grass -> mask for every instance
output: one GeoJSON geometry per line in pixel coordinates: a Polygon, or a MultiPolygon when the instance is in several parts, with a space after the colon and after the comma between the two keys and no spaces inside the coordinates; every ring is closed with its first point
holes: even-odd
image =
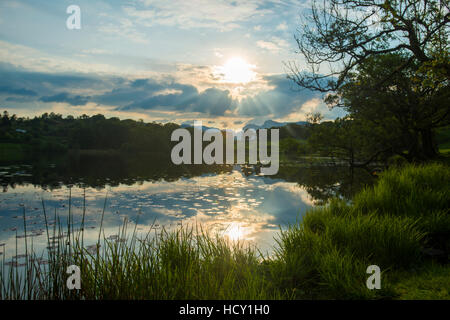
{"type": "Polygon", "coordinates": [[[149,233],[144,237],[137,237],[136,229],[129,231],[125,222],[117,237],[123,241],[115,241],[99,237],[95,250],[89,250],[83,246],[82,231],[73,230],[69,234],[69,223],[65,233],[61,228],[49,231],[49,239],[58,239],[55,250],[49,251],[48,265],[44,268],[38,264],[39,258],[31,253],[23,274],[17,269],[9,269],[9,274],[4,271],[0,285],[0,299],[7,299],[174,299],[281,299],[275,290],[270,290],[266,282],[256,250],[237,243],[230,243],[217,236],[213,236],[198,228],[182,228],[174,232],[163,231],[154,235],[149,233]],[[70,291],[66,289],[66,268],[72,264],[80,267],[82,289],[70,291]]]}
{"type": "Polygon", "coordinates": [[[449,205],[450,195],[450,171],[448,167],[438,164],[431,164],[424,166],[408,166],[401,168],[394,168],[383,173],[375,186],[366,189],[355,196],[351,204],[336,199],[331,201],[327,206],[314,209],[307,213],[302,221],[281,232],[277,257],[283,276],[286,281],[283,285],[296,293],[297,298],[305,297],[305,293],[312,298],[379,298],[396,297],[395,282],[386,277],[387,281],[383,281],[382,290],[370,291],[364,288],[365,268],[369,265],[375,264],[387,273],[399,272],[410,277],[414,274],[419,279],[425,275],[417,271],[427,261],[426,249],[439,250],[444,256],[445,264],[442,268],[449,270],[448,260],[450,233],[449,205]]]}
{"type": "Polygon", "coordinates": [[[450,168],[439,163],[390,169],[382,173],[377,184],[358,193],[350,204],[335,198],[325,206],[309,210],[300,221],[279,232],[273,256],[264,256],[255,248],[227,241],[198,227],[184,228],[171,232],[165,231],[140,237],[124,223],[118,237],[121,241],[110,241],[99,233],[96,249],[90,251],[83,246],[83,230],[72,230],[69,222],[64,233],[62,225],[47,230],[49,242],[52,235],[60,235],[56,250],[49,252],[49,265],[43,269],[37,262],[39,258],[31,254],[23,274],[12,268],[7,274],[3,271],[0,283],[0,298],[5,299],[449,299],[450,275],[449,255],[450,249],[449,188],[450,168]],[[81,267],[81,290],[66,290],[66,267],[74,263],[81,267]],[[369,290],[366,286],[367,275],[366,268],[370,265],[378,265],[382,272],[380,290],[369,290]]]}
{"type": "Polygon", "coordinates": [[[415,300],[450,300],[450,267],[432,263],[428,263],[421,266],[416,272],[399,272],[393,275],[393,289],[398,299],[415,300]]]}

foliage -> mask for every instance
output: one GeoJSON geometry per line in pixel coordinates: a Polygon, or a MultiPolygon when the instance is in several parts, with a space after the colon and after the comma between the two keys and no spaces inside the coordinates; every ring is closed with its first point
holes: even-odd
{"type": "Polygon", "coordinates": [[[308,141],[310,148],[317,151],[320,155],[335,157],[345,161],[351,166],[365,166],[376,160],[382,155],[391,150],[384,144],[384,140],[381,138],[382,134],[379,127],[366,122],[352,119],[348,117],[343,118],[339,118],[332,122],[330,121],[313,126],[311,130],[311,135],[308,141]]]}
{"type": "Polygon", "coordinates": [[[330,0],[328,1],[313,1],[311,11],[304,14],[304,24],[299,29],[299,34],[295,36],[299,50],[309,66],[309,72],[301,71],[295,63],[288,64],[290,71],[289,78],[303,87],[325,92],[337,90],[344,84],[349,73],[357,67],[366,64],[368,58],[380,55],[405,52],[409,59],[396,67],[390,71],[392,75],[408,66],[409,62],[417,62],[421,67],[423,73],[428,75],[427,80],[423,81],[421,85],[426,86],[439,78],[450,76],[450,66],[448,57],[449,49],[449,30],[448,25],[450,20],[449,3],[445,0],[424,1],[420,0],[330,0]]]}
{"type": "Polygon", "coordinates": [[[282,153],[288,156],[296,156],[307,153],[307,147],[306,143],[296,139],[292,138],[285,138],[280,141],[280,149],[282,153]]]}
{"type": "Polygon", "coordinates": [[[39,117],[30,118],[19,118],[15,115],[10,116],[6,110],[0,124],[0,142],[22,144],[26,150],[32,151],[64,153],[68,150],[114,150],[132,152],[164,152],[170,154],[170,136],[173,130],[180,126],[171,123],[165,124],[145,123],[128,119],[122,120],[115,118],[106,119],[103,115],[99,114],[90,117],[85,115],[75,118],[71,116],[64,118],[60,114],[45,113],[39,117]]]}
{"type": "Polygon", "coordinates": [[[432,158],[436,155],[437,149],[434,131],[437,128],[447,126],[450,122],[450,113],[448,107],[450,100],[449,82],[444,78],[439,81],[435,81],[433,86],[423,86],[422,81],[427,76],[420,72],[417,64],[410,63],[409,66],[394,74],[390,75],[393,68],[408,61],[407,56],[396,54],[386,54],[368,58],[364,64],[358,66],[357,72],[349,74],[344,85],[334,94],[328,96],[327,101],[333,106],[336,102],[344,108],[353,118],[377,127],[381,133],[380,137],[387,148],[391,147],[392,151],[411,160],[427,158],[432,158]]]}
{"type": "Polygon", "coordinates": [[[449,31],[450,14],[448,1],[442,0],[425,1],[415,0],[330,0],[321,2],[313,1],[311,11],[305,14],[305,23],[295,37],[300,53],[306,61],[309,71],[301,70],[296,63],[288,63],[289,78],[302,87],[327,93],[326,100],[330,107],[343,106],[352,119],[365,122],[363,127],[376,126],[381,141],[390,152],[386,157],[396,154],[402,155],[410,161],[421,161],[437,157],[438,148],[435,139],[435,129],[449,124],[450,116],[449,107],[450,52],[449,31]]]}
{"type": "MultiPolygon", "coordinates": [[[[392,169],[382,174],[379,183],[357,195],[350,204],[340,200],[333,200],[325,207],[313,209],[304,216],[302,221],[281,232],[275,263],[279,273],[280,285],[296,297],[316,298],[321,297],[344,299],[376,298],[405,296],[401,289],[405,283],[415,278],[422,282],[435,275],[422,271],[428,264],[423,248],[431,246],[443,250],[443,257],[450,252],[449,240],[450,240],[448,201],[450,197],[450,190],[447,183],[450,171],[446,166],[434,164],[425,166],[408,166],[401,169],[392,169]],[[382,289],[376,292],[367,290],[364,285],[365,267],[375,263],[384,271],[382,278],[382,289]],[[438,225],[440,230],[436,233],[438,225]]],[[[429,286],[428,295],[439,296],[445,285],[434,283],[429,286]]],[[[439,270],[439,274],[448,273],[449,267],[447,258],[445,263],[439,270]]],[[[448,293],[440,296],[447,297],[448,293]]]]}

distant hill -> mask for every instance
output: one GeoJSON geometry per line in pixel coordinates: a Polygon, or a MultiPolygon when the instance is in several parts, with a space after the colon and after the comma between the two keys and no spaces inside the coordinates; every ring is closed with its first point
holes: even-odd
{"type": "MultiPolygon", "coordinates": [[[[302,126],[309,124],[305,121],[291,122],[279,122],[272,120],[266,120],[262,125],[258,125],[251,123],[246,124],[243,129],[244,131],[251,128],[257,130],[261,129],[278,128],[283,127],[290,124],[294,124],[302,126]]],[[[185,122],[181,124],[181,128],[186,128],[193,127],[193,123],[192,121],[190,122],[185,122]]],[[[212,129],[221,130],[214,127],[202,126],[202,131],[204,131],[208,129],[212,129]]]]}
{"type": "Polygon", "coordinates": [[[256,130],[261,129],[267,129],[276,127],[277,128],[285,126],[289,124],[306,125],[309,123],[305,121],[291,122],[279,122],[272,120],[266,120],[262,125],[250,124],[245,125],[243,129],[244,131],[251,128],[256,130]]]}
{"type": "MultiPolygon", "coordinates": [[[[193,122],[185,122],[183,123],[182,123],[180,127],[183,128],[189,128],[194,126],[193,122]]],[[[204,131],[210,129],[215,129],[221,131],[218,128],[205,126],[202,125],[202,131],[204,131]]]]}

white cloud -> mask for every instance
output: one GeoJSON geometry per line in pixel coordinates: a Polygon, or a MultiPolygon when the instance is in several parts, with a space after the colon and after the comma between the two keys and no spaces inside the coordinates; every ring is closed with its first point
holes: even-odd
{"type": "Polygon", "coordinates": [[[82,50],[82,53],[85,54],[100,55],[104,54],[108,54],[110,53],[106,50],[94,48],[90,49],[86,49],[82,50]]]}
{"type": "Polygon", "coordinates": [[[21,67],[31,71],[42,72],[71,72],[94,73],[104,74],[107,73],[121,73],[121,70],[105,64],[93,63],[84,63],[68,58],[48,54],[36,49],[26,46],[14,44],[0,40],[0,61],[11,64],[17,67],[21,67]]]}
{"type": "Polygon", "coordinates": [[[262,16],[271,12],[269,9],[260,9],[260,1],[256,0],[239,0],[232,2],[221,0],[217,1],[203,0],[194,0],[190,1],[180,0],[165,1],[153,0],[140,0],[140,3],[146,8],[141,10],[134,7],[124,7],[124,11],[130,16],[137,19],[138,22],[146,26],[162,25],[169,26],[177,26],[184,29],[195,28],[210,28],[217,29],[221,31],[228,31],[239,27],[239,23],[249,21],[256,16],[262,16]]]}
{"type": "Polygon", "coordinates": [[[287,48],[289,47],[289,43],[285,40],[281,38],[277,37],[273,37],[272,36],[271,41],[275,43],[280,47],[283,48],[287,48]]]}
{"type": "Polygon", "coordinates": [[[147,36],[143,33],[136,30],[132,21],[125,18],[120,18],[115,24],[111,23],[103,25],[99,27],[99,31],[105,34],[116,36],[121,36],[130,40],[137,43],[149,43],[147,36]]]}
{"type": "Polygon", "coordinates": [[[277,121],[286,122],[306,121],[307,115],[308,113],[312,113],[319,112],[324,116],[324,120],[332,120],[338,117],[341,117],[345,115],[345,111],[341,108],[335,108],[331,110],[327,107],[325,103],[319,98],[314,98],[302,104],[299,108],[294,110],[289,114],[284,117],[276,119],[277,121]]]}
{"type": "Polygon", "coordinates": [[[277,45],[272,42],[260,40],[256,42],[257,46],[263,49],[265,49],[272,52],[278,52],[280,49],[277,45]]]}
{"type": "Polygon", "coordinates": [[[277,37],[271,37],[270,40],[260,40],[256,42],[256,45],[261,48],[269,51],[273,53],[278,53],[283,50],[287,49],[289,47],[289,43],[285,40],[277,37]]]}
{"type": "Polygon", "coordinates": [[[280,24],[276,27],[276,30],[280,30],[283,31],[288,29],[288,27],[286,23],[287,22],[284,22],[280,24]]]}

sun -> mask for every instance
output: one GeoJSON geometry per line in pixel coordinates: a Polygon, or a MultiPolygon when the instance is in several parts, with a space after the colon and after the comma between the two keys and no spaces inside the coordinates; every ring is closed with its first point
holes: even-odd
{"type": "Polygon", "coordinates": [[[243,59],[239,57],[233,57],[228,60],[222,67],[219,67],[219,72],[222,78],[222,81],[230,83],[243,84],[250,82],[256,78],[256,74],[253,70],[255,66],[248,63],[243,59]]]}

